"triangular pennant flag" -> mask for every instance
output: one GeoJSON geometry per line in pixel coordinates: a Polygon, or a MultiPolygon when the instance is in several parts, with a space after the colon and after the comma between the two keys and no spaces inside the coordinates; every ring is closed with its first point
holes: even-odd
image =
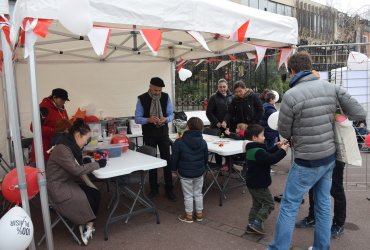
{"type": "Polygon", "coordinates": [[[280,49],[280,52],[278,60],[278,68],[279,70],[281,66],[284,62],[286,65],[287,61],[287,60],[291,54],[293,49],[291,48],[284,48],[280,49]]]}
{"type": "Polygon", "coordinates": [[[198,61],[194,67],[196,67],[202,63],[203,62],[207,60],[204,59],[202,59],[198,61]]]}
{"type": "Polygon", "coordinates": [[[265,47],[259,46],[255,46],[255,47],[257,54],[257,62],[256,71],[262,61],[265,55],[266,51],[267,48],[265,47]]]}
{"type": "Polygon", "coordinates": [[[178,60],[178,64],[177,71],[179,72],[181,69],[183,65],[183,59],[179,58],[178,60]]]}
{"type": "Polygon", "coordinates": [[[0,17],[0,30],[3,30],[3,32],[10,47],[11,47],[10,38],[9,21],[9,20],[6,15],[1,14],[0,17]]]}
{"type": "Polygon", "coordinates": [[[38,19],[37,23],[34,29],[33,30],[34,33],[44,38],[45,38],[48,32],[48,29],[51,24],[54,21],[51,19],[38,19]]]}
{"type": "Polygon", "coordinates": [[[240,25],[240,22],[236,22],[234,25],[234,29],[233,29],[231,34],[230,39],[235,42],[243,42],[246,35],[246,34],[250,21],[248,20],[240,25]]]}
{"type": "Polygon", "coordinates": [[[142,36],[142,37],[154,55],[156,55],[158,54],[158,50],[160,46],[162,38],[162,31],[158,30],[148,29],[141,29],[140,32],[142,36]]]}
{"type": "Polygon", "coordinates": [[[227,56],[231,59],[230,60],[235,62],[236,60],[237,62],[237,58],[235,56],[227,54],[229,55],[227,56]]]}
{"type": "Polygon", "coordinates": [[[211,52],[211,51],[208,46],[204,38],[201,34],[200,32],[192,31],[187,31],[187,33],[188,33],[203,46],[204,49],[210,52],[211,52]]]}
{"type": "Polygon", "coordinates": [[[91,29],[87,35],[96,54],[101,57],[102,56],[106,53],[107,45],[110,37],[111,31],[111,29],[107,28],[95,28],[95,27],[91,29]]]}
{"type": "Polygon", "coordinates": [[[217,70],[222,67],[230,63],[231,61],[232,60],[228,60],[226,61],[221,61],[215,69],[216,70],[217,70]]]}
{"type": "Polygon", "coordinates": [[[211,62],[221,62],[222,60],[218,58],[210,58],[206,61],[211,62]]]}
{"type": "Polygon", "coordinates": [[[248,52],[246,53],[249,60],[250,59],[255,59],[256,57],[256,55],[252,53],[248,52]]]}

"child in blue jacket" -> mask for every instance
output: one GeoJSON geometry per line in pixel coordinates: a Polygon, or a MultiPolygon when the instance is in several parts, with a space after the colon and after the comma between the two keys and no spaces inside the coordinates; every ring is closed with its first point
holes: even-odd
{"type": "Polygon", "coordinates": [[[268,217],[274,208],[274,200],[268,187],[271,185],[271,177],[270,175],[271,165],[278,162],[286,156],[286,152],[289,148],[289,144],[286,140],[278,143],[271,149],[266,148],[264,133],[264,129],[261,125],[255,124],[250,124],[245,132],[245,139],[252,141],[246,145],[246,159],[248,168],[246,174],[246,184],[251,195],[253,203],[249,215],[249,223],[246,228],[246,233],[257,234],[265,234],[263,227],[263,223],[268,217]]]}
{"type": "Polygon", "coordinates": [[[203,176],[208,160],[208,148],[206,143],[202,136],[203,124],[202,120],[196,117],[191,117],[187,123],[187,128],[183,134],[182,138],[177,139],[172,147],[171,164],[172,170],[177,170],[179,175],[183,192],[185,207],[185,214],[179,216],[178,219],[183,222],[189,223],[193,223],[193,199],[195,202],[195,209],[194,218],[198,221],[203,221],[203,196],[202,192],[203,182],[203,176]]]}
{"type": "Polygon", "coordinates": [[[279,135],[278,131],[273,129],[269,127],[268,122],[267,122],[271,114],[272,114],[278,111],[277,110],[275,106],[276,101],[277,101],[274,93],[272,92],[267,92],[265,95],[265,103],[263,104],[264,112],[264,113],[261,120],[261,124],[264,128],[264,132],[266,145],[267,149],[273,148],[275,144],[279,141],[279,135]]]}

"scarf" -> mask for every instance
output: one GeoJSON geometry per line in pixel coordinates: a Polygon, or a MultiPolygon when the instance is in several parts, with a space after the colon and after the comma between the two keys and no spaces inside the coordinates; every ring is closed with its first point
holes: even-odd
{"type": "Polygon", "coordinates": [[[58,141],[57,144],[62,144],[68,147],[72,152],[77,162],[81,165],[83,165],[82,156],[82,150],[77,144],[74,138],[71,134],[63,134],[58,141]]]}
{"type": "MultiPolygon", "coordinates": [[[[152,94],[150,91],[148,93],[152,100],[151,102],[150,111],[150,116],[154,116],[159,118],[163,117],[163,115],[160,101],[161,95],[161,94],[157,96],[152,94]]],[[[164,124],[160,125],[156,124],[157,127],[159,127],[163,125],[164,124]]]]}

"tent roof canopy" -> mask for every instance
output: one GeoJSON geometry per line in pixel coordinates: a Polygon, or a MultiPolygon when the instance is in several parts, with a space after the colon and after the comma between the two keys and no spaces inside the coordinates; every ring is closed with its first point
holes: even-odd
{"type": "Polygon", "coordinates": [[[297,43],[298,33],[297,22],[295,18],[275,14],[248,7],[224,0],[181,0],[177,1],[169,0],[112,0],[108,1],[96,0],[89,0],[88,14],[92,19],[95,26],[103,26],[111,28],[111,34],[105,55],[100,57],[95,54],[87,36],[81,37],[70,32],[58,21],[61,12],[59,1],[55,0],[18,0],[15,7],[12,33],[16,33],[24,18],[29,17],[55,20],[49,28],[49,32],[46,38],[39,38],[35,45],[38,62],[69,61],[75,62],[98,61],[122,62],[175,60],[178,58],[189,59],[204,58],[255,50],[255,45],[271,48],[289,47],[297,43]],[[162,33],[162,40],[157,56],[154,56],[139,32],[141,28],[152,29],[160,29],[162,33]],[[231,41],[229,38],[237,27],[249,20],[249,25],[243,43],[231,41]],[[205,50],[202,45],[189,34],[183,31],[196,31],[201,33],[211,51],[205,50]]]}

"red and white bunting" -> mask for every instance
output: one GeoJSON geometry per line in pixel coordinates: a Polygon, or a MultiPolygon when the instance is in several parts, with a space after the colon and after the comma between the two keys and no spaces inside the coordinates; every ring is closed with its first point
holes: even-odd
{"type": "MultiPolygon", "coordinates": [[[[2,30],[4,34],[9,45],[10,46],[11,46],[10,39],[9,21],[9,20],[6,15],[1,14],[0,17],[0,30],[2,30]]],[[[0,51],[1,49],[1,41],[0,43],[0,51]]]]}
{"type": "Polygon", "coordinates": [[[23,22],[23,28],[25,32],[25,41],[24,58],[28,58],[30,54],[34,49],[34,44],[35,44],[37,40],[37,36],[33,31],[33,30],[36,26],[38,21],[38,19],[34,19],[30,18],[31,19],[25,19],[23,22]]]}
{"type": "Polygon", "coordinates": [[[230,63],[231,62],[233,61],[229,60],[225,60],[227,61],[222,61],[217,65],[218,66],[214,69],[217,70],[222,67],[230,63]]]}
{"type": "Polygon", "coordinates": [[[243,22],[236,22],[234,25],[234,27],[231,34],[230,39],[231,40],[235,42],[243,42],[246,35],[247,30],[250,22],[250,20],[243,22]]]}
{"type": "Polygon", "coordinates": [[[200,32],[192,31],[187,31],[187,33],[191,35],[194,39],[200,43],[204,49],[210,52],[211,52],[211,51],[208,46],[204,38],[200,32]]]}
{"type": "Polygon", "coordinates": [[[264,58],[266,51],[267,48],[265,47],[259,46],[255,46],[256,51],[257,55],[257,62],[256,71],[257,69],[264,58]]]}
{"type": "Polygon", "coordinates": [[[194,67],[196,67],[205,61],[207,60],[205,59],[200,59],[195,65],[194,67]]]}
{"type": "Polygon", "coordinates": [[[157,55],[161,43],[162,37],[162,31],[158,30],[150,29],[141,29],[140,32],[142,36],[142,37],[154,55],[157,55]]]}
{"type": "Polygon", "coordinates": [[[100,57],[101,57],[106,53],[107,47],[108,42],[110,37],[111,31],[111,29],[107,28],[97,28],[93,27],[87,35],[96,54],[100,57]]]}
{"type": "Polygon", "coordinates": [[[287,65],[287,61],[289,57],[293,51],[293,49],[291,48],[282,48],[281,47],[280,52],[278,59],[278,68],[279,70],[282,64],[283,64],[287,65]]]}

